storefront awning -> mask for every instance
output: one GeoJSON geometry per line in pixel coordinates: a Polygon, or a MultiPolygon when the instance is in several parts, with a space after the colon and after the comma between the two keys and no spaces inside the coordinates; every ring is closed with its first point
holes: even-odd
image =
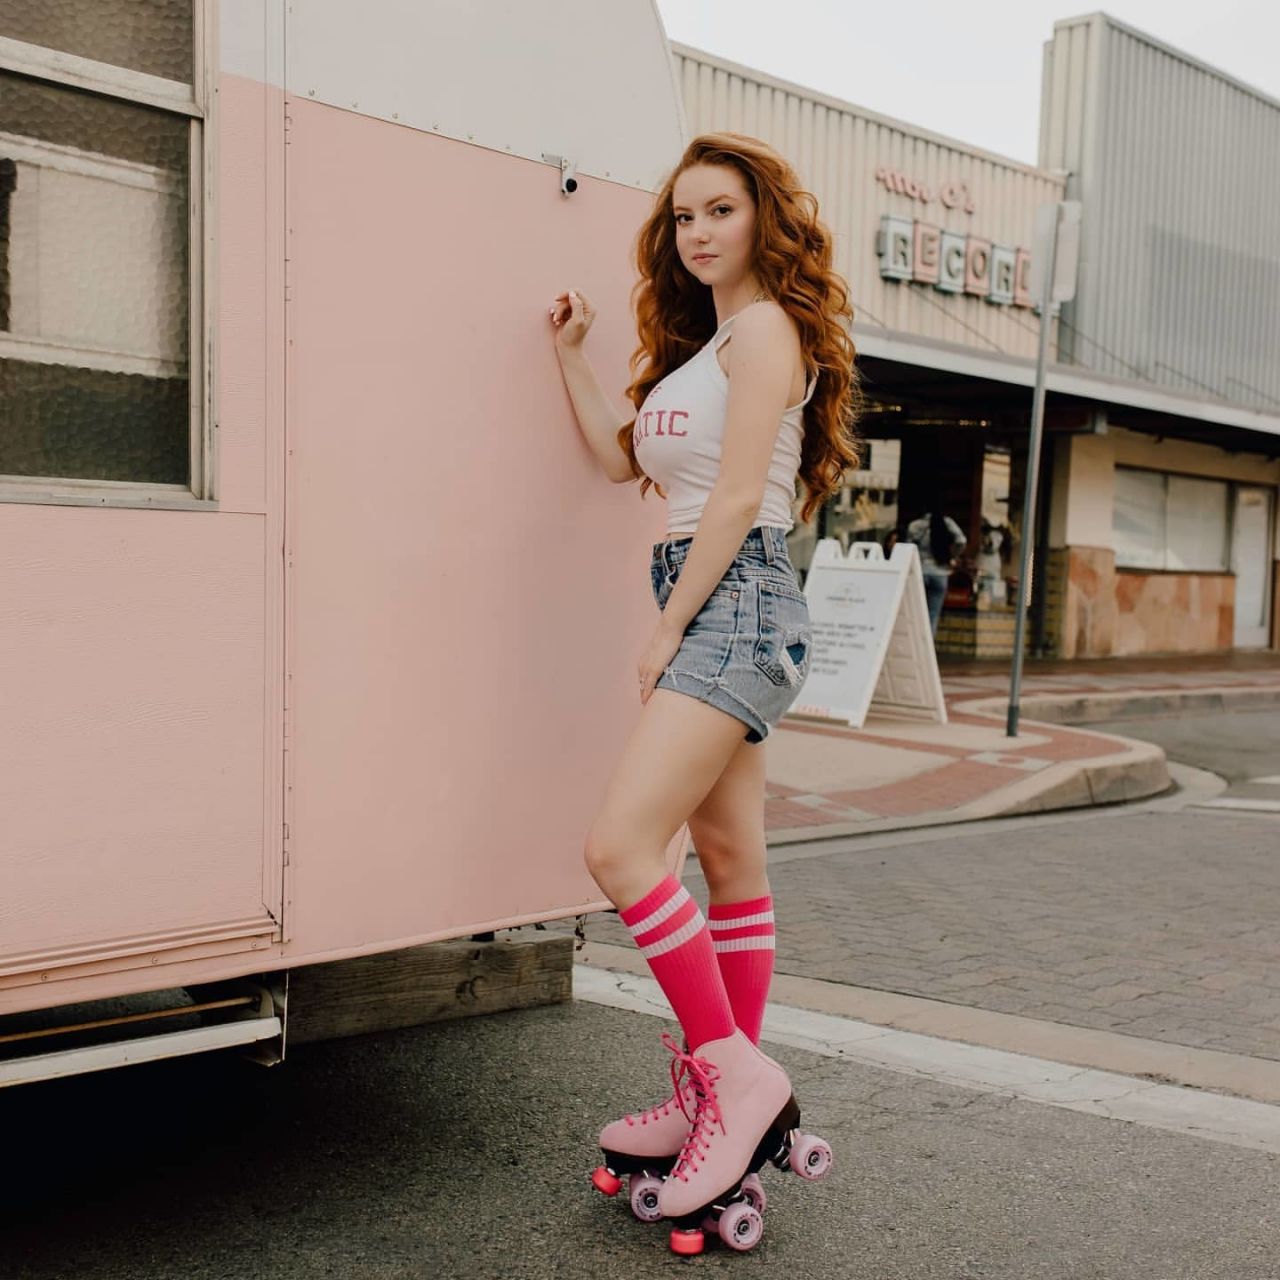
{"type": "MultiPolygon", "coordinates": [[[[1104,406],[1120,406],[1143,413],[1133,415],[1135,428],[1153,430],[1156,424],[1136,421],[1147,413],[1188,420],[1184,427],[1168,433],[1185,437],[1204,436],[1192,424],[1213,424],[1280,438],[1280,413],[1264,413],[1216,399],[1187,394],[1153,384],[1097,373],[1075,365],[1049,364],[1045,386],[1050,394],[1104,406]]],[[[962,345],[926,339],[872,325],[853,324],[852,335],[860,356],[966,377],[1033,388],[1035,381],[1035,362],[993,351],[989,352],[962,345]]]]}

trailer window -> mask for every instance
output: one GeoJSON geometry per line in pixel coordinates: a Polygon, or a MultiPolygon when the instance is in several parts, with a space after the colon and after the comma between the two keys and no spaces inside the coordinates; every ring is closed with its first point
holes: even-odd
{"type": "Polygon", "coordinates": [[[201,313],[204,259],[198,201],[203,179],[203,116],[195,91],[192,0],[106,0],[94,4],[0,0],[0,498],[13,498],[20,482],[109,482],[118,498],[120,486],[165,486],[208,497],[200,445],[207,411],[202,394],[201,313]]]}
{"type": "Polygon", "coordinates": [[[0,36],[163,78],[190,83],[192,77],[193,14],[191,0],[61,0],[0,0],[0,36]]]}

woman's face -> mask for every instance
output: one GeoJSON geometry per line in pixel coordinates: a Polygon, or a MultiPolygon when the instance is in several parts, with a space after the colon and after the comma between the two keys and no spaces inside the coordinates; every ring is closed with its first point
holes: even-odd
{"type": "Polygon", "coordinates": [[[675,223],[677,248],[682,264],[699,281],[709,286],[734,284],[751,270],[755,227],[755,206],[738,171],[733,166],[697,164],[678,175],[673,189],[672,212],[675,223]]]}

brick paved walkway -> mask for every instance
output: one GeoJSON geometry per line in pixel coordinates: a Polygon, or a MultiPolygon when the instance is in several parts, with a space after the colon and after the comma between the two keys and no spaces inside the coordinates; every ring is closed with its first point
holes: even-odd
{"type": "MultiPolygon", "coordinates": [[[[1027,664],[1022,684],[1022,697],[1095,693],[1112,694],[1126,692],[1191,691],[1214,688],[1280,690],[1280,651],[1264,650],[1222,654],[1127,658],[1080,661],[1032,661],[1027,664]]],[[[943,663],[941,673],[948,702],[1009,693],[1009,662],[975,661],[943,663]]]]}
{"type": "Polygon", "coordinates": [[[786,721],[771,749],[766,789],[765,826],[768,832],[862,822],[887,817],[914,817],[952,810],[1020,782],[1053,764],[1111,757],[1124,748],[1110,735],[1049,725],[1026,725],[1016,741],[1005,737],[1002,724],[952,708],[947,725],[906,725],[870,719],[863,731],[786,721]],[[803,777],[805,760],[794,740],[798,734],[810,737],[809,751],[822,749],[812,745],[825,739],[830,750],[851,748],[842,779],[825,787],[803,777]],[[860,776],[867,779],[867,785],[854,785],[860,776]]]}
{"type": "MultiPolygon", "coordinates": [[[[782,863],[770,872],[778,917],[778,971],[1203,1048],[1280,1059],[1280,824],[1266,818],[1181,813],[1141,814],[920,842],[887,850],[871,849],[782,863]]],[[[629,937],[613,913],[589,917],[586,936],[593,941],[630,945],[629,937]]],[[[696,895],[705,903],[705,888],[697,881],[696,895]]]]}
{"type": "MultiPolygon", "coordinates": [[[[778,912],[778,970],[783,972],[1172,1043],[1280,1060],[1280,822],[1225,812],[1117,813],[1112,817],[962,835],[782,862],[770,871],[778,912]]],[[[1114,751],[1118,741],[1093,731],[1027,722],[1016,742],[1005,738],[1000,724],[964,708],[1001,691],[1005,675],[986,663],[943,671],[951,717],[948,726],[872,723],[865,732],[787,720],[769,744],[766,831],[818,836],[826,824],[942,815],[978,794],[995,794],[1045,770],[1114,751]]],[[[1280,654],[1232,655],[1228,661],[1179,660],[1033,665],[1023,685],[1028,695],[1135,689],[1280,689],[1280,654]]],[[[630,937],[612,913],[589,917],[587,938],[630,947],[630,937]]]]}
{"type": "MultiPolygon", "coordinates": [[[[1151,676],[1167,676],[1216,683],[1222,679],[1267,680],[1280,679],[1280,652],[1273,650],[1238,650],[1224,653],[1169,655],[1146,655],[1097,659],[1029,659],[1024,666],[1024,688],[1043,677],[1067,676],[1071,679],[1095,679],[1103,687],[1127,686],[1151,676]]],[[[954,678],[989,677],[1008,679],[1009,661],[988,659],[976,660],[945,659],[940,663],[944,683],[954,678]]]]}
{"type": "MultiPolygon", "coordinates": [[[[785,831],[817,835],[822,827],[879,823],[892,818],[919,820],[987,800],[989,813],[1000,812],[1000,794],[1013,787],[1024,798],[1033,776],[1056,765],[1112,758],[1123,748],[1115,738],[1080,726],[1072,728],[1024,719],[1017,740],[1004,736],[1003,705],[990,705],[1008,695],[1007,663],[946,664],[942,673],[950,720],[945,726],[869,720],[861,730],[786,718],[769,743],[769,774],[766,791],[765,828],[772,835],[785,831]]],[[[1225,689],[1238,698],[1254,691],[1280,696],[1280,654],[1269,651],[1210,656],[1029,663],[1023,682],[1023,699],[1139,694],[1158,705],[1161,696],[1225,689]]],[[[1160,789],[1150,781],[1153,772],[1135,757],[1130,764],[1142,781],[1126,794],[1122,777],[1106,800],[1131,798],[1160,789]]],[[[1046,788],[1064,772],[1045,776],[1046,788]]],[[[1099,801],[1086,790],[1077,799],[1099,801]]]]}

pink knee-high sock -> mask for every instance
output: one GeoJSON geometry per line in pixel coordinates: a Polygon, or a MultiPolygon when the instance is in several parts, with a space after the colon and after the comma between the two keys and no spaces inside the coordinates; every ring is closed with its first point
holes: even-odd
{"type": "Polygon", "coordinates": [[[753,1043],[758,1043],[775,960],[775,931],[772,895],[762,897],[731,904],[713,904],[709,907],[708,922],[713,944],[736,1024],[753,1043]]]}
{"type": "Polygon", "coordinates": [[[734,1034],[736,1024],[704,916],[686,888],[668,874],[644,899],[619,912],[677,1016],[691,1051],[695,1051],[704,1043],[734,1034]]]}

